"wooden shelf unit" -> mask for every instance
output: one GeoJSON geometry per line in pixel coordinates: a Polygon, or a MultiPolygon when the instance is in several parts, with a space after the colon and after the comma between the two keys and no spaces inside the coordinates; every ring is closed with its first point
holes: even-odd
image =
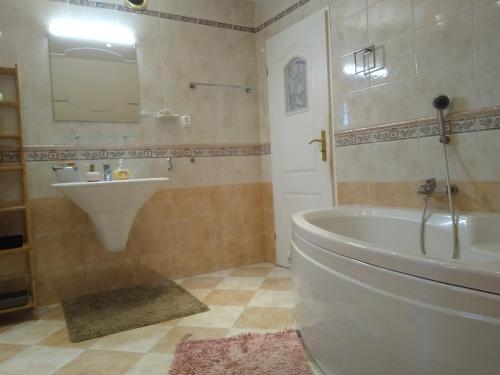
{"type": "Polygon", "coordinates": [[[19,108],[19,104],[18,102],[8,101],[0,101],[0,108],[19,108]]]}
{"type": "Polygon", "coordinates": [[[27,207],[26,205],[10,205],[12,206],[8,206],[0,207],[0,213],[7,213],[12,212],[25,211],[27,207]]]}
{"type": "Polygon", "coordinates": [[[17,77],[17,65],[15,68],[5,67],[0,67],[0,76],[10,76],[17,77]]]}
{"type": "Polygon", "coordinates": [[[18,140],[19,138],[20,137],[16,134],[0,134],[0,139],[11,139],[18,140]]]}
{"type": "Polygon", "coordinates": [[[36,283],[34,257],[32,244],[31,211],[29,205],[29,200],[27,178],[26,164],[24,151],[23,132],[18,65],[13,68],[7,67],[0,67],[0,76],[11,76],[15,82],[15,99],[11,101],[0,101],[0,110],[7,108],[13,108],[16,110],[17,126],[17,134],[0,134],[0,139],[10,139],[15,140],[18,144],[20,157],[19,162],[10,162],[0,163],[0,173],[13,172],[20,173],[22,181],[22,190],[23,201],[13,205],[6,205],[6,202],[0,202],[0,215],[8,215],[14,212],[24,212],[24,228],[25,242],[22,247],[4,250],[0,250],[0,256],[21,252],[25,252],[28,266],[29,286],[29,294],[28,303],[22,306],[4,309],[0,309],[0,314],[32,309],[34,317],[38,318],[38,311],[36,283]]]}
{"type": "Polygon", "coordinates": [[[18,311],[21,311],[29,309],[35,309],[36,311],[36,307],[31,297],[29,295],[27,304],[22,306],[9,308],[3,309],[0,310],[0,313],[10,313],[18,311]]]}
{"type": "Polygon", "coordinates": [[[17,171],[22,171],[22,165],[19,163],[0,163],[0,172],[17,171]]]}
{"type": "Polygon", "coordinates": [[[8,249],[0,250],[0,254],[4,255],[7,254],[14,254],[23,252],[27,252],[30,247],[30,245],[28,244],[23,244],[23,246],[21,247],[8,249]]]}

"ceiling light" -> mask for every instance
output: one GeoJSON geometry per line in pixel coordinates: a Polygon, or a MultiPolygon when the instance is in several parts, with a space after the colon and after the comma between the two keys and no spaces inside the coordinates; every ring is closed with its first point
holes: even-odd
{"type": "Polygon", "coordinates": [[[115,24],[100,22],[84,22],[76,20],[64,19],[59,19],[52,21],[49,27],[49,33],[56,36],[80,39],[88,40],[101,41],[109,43],[126,44],[130,45],[136,42],[133,32],[128,28],[115,24]]]}

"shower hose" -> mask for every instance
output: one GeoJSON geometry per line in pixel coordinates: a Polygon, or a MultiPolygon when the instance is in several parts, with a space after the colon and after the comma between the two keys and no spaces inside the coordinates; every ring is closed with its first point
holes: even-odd
{"type": "Polygon", "coordinates": [[[446,181],[448,201],[449,205],[452,223],[453,247],[453,254],[452,258],[457,259],[459,255],[458,252],[458,242],[457,223],[457,219],[455,213],[452,195],[452,190],[450,180],[449,165],[448,160],[446,142],[442,142],[443,148],[444,161],[446,169],[446,181]]]}

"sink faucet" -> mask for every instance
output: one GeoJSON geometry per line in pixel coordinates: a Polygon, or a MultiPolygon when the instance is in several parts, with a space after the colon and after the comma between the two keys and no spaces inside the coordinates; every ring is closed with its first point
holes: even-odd
{"type": "Polygon", "coordinates": [[[111,168],[109,164],[103,164],[103,173],[104,181],[111,181],[112,179],[112,177],[111,168]]]}
{"type": "Polygon", "coordinates": [[[72,169],[73,171],[77,171],[78,169],[78,165],[75,163],[77,162],[64,162],[59,165],[56,165],[52,166],[52,170],[56,172],[60,170],[65,170],[72,169]]]}

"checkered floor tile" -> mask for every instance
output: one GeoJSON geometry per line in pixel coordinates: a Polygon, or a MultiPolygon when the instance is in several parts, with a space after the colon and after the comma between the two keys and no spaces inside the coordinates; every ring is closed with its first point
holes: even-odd
{"type": "Polygon", "coordinates": [[[291,275],[289,270],[264,263],[192,277],[176,281],[209,306],[210,311],[179,319],[115,334],[74,344],[69,341],[61,307],[55,306],[42,315],[40,320],[0,325],[0,372],[5,375],[16,374],[104,374],[108,375],[119,374],[167,374],[172,360],[176,344],[185,340],[226,337],[248,332],[271,332],[294,327],[292,287],[291,275]]]}

